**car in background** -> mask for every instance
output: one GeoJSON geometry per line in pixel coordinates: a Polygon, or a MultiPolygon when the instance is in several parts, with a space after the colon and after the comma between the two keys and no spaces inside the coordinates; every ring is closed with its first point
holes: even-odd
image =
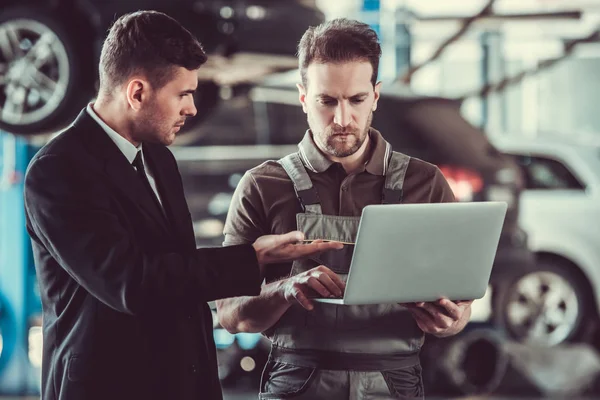
{"type": "Polygon", "coordinates": [[[61,0],[2,0],[0,11],[0,129],[17,134],[54,133],[62,128],[92,99],[97,85],[98,63],[102,43],[111,24],[120,15],[142,9],[151,9],[164,12],[178,20],[200,40],[209,55],[209,60],[199,73],[199,87],[195,99],[199,114],[191,122],[199,122],[213,110],[221,97],[228,97],[247,88],[248,84],[268,73],[295,68],[297,64],[295,54],[297,42],[307,27],[324,21],[323,13],[297,0],[121,0],[117,1],[89,0],[83,1],[61,0]]]}
{"type": "Polygon", "coordinates": [[[522,171],[525,186],[520,201],[519,223],[528,234],[530,249],[537,255],[534,269],[515,276],[501,291],[494,314],[497,322],[515,339],[543,346],[555,346],[567,341],[592,341],[598,327],[600,286],[600,138],[580,139],[554,135],[548,135],[529,138],[523,135],[491,135],[490,140],[502,152],[513,157],[522,171]]]}

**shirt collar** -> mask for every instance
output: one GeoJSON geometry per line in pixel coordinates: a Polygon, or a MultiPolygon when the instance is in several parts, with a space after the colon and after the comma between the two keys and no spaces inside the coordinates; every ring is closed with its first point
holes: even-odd
{"type": "MultiPolygon", "coordinates": [[[[371,174],[381,176],[385,174],[385,167],[390,156],[391,148],[380,133],[376,130],[370,127],[369,131],[370,143],[370,155],[368,160],[365,164],[365,170],[371,174]]],[[[321,173],[327,170],[334,162],[328,158],[317,146],[314,141],[311,130],[307,130],[302,140],[298,145],[301,158],[306,167],[314,172],[321,173]]]]}
{"type": "Polygon", "coordinates": [[[130,164],[132,164],[138,152],[142,149],[141,145],[137,147],[130,142],[119,134],[113,129],[104,122],[98,115],[93,108],[93,103],[88,103],[86,110],[90,116],[94,119],[107,134],[110,138],[120,150],[126,158],[130,164]]]}

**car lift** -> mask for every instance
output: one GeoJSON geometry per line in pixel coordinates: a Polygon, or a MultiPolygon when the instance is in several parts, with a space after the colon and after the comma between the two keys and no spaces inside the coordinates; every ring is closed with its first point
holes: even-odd
{"type": "Polygon", "coordinates": [[[39,290],[37,286],[30,242],[25,226],[25,217],[23,196],[24,178],[27,166],[37,149],[25,139],[0,131],[0,395],[26,395],[39,394],[39,385],[41,358],[41,326],[39,290]]]}

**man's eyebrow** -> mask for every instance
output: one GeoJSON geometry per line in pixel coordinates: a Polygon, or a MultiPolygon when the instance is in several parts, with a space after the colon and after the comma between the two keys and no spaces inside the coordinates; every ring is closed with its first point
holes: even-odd
{"type": "MultiPolygon", "coordinates": [[[[361,92],[350,96],[345,96],[342,98],[350,98],[365,97],[369,95],[369,92],[361,92]]],[[[336,97],[331,96],[327,94],[322,93],[317,95],[318,98],[327,99],[336,99],[336,97]]]]}
{"type": "Polygon", "coordinates": [[[196,91],[196,89],[187,89],[189,90],[185,90],[180,93],[184,94],[194,94],[196,91]]]}

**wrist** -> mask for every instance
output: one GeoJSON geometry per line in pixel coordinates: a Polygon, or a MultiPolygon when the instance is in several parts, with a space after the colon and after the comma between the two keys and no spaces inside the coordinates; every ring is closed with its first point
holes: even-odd
{"type": "Polygon", "coordinates": [[[285,283],[287,279],[283,279],[277,281],[273,283],[274,287],[274,293],[278,300],[285,301],[285,283]]]}
{"type": "Polygon", "coordinates": [[[274,287],[274,295],[278,303],[290,305],[290,303],[287,299],[285,294],[286,290],[287,278],[286,278],[273,283],[274,287]]]}

